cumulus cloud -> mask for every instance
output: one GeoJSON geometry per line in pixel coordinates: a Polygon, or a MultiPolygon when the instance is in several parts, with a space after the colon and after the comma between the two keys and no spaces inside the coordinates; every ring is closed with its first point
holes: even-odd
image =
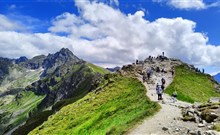
{"type": "Polygon", "coordinates": [[[204,4],[203,0],[182,0],[184,1],[178,0],[171,0],[167,3],[169,4],[176,8],[183,9],[197,9],[195,10],[204,9],[206,7],[205,2],[204,4]]]}
{"type": "Polygon", "coordinates": [[[71,49],[72,45],[72,40],[66,37],[59,36],[49,33],[35,33],[27,32],[31,29],[36,29],[34,28],[33,23],[39,22],[38,19],[37,19],[27,16],[20,15],[16,16],[12,14],[9,15],[9,17],[1,14],[0,15],[0,57],[15,58],[22,56],[26,56],[30,58],[37,55],[43,54],[47,55],[50,51],[50,53],[58,51],[61,47],[66,47],[71,49]],[[18,19],[20,18],[21,20],[18,19]],[[25,21],[20,21],[23,20],[25,21]]]}
{"type": "Polygon", "coordinates": [[[50,51],[50,53],[58,51],[61,47],[64,47],[71,48],[72,44],[72,40],[69,39],[65,37],[56,36],[48,33],[43,33],[45,34],[40,33],[32,34],[24,33],[20,33],[13,31],[0,31],[0,48],[1,46],[0,52],[0,56],[3,57],[12,58],[16,58],[20,56],[26,56],[30,58],[37,55],[43,54],[47,55],[50,51]]]}
{"type": "Polygon", "coordinates": [[[193,9],[198,10],[206,9],[212,7],[216,7],[220,6],[220,5],[219,1],[215,2],[210,3],[212,4],[207,4],[202,0],[153,0],[153,2],[164,3],[166,3],[168,5],[178,9],[187,10],[193,9]]]}
{"type": "Polygon", "coordinates": [[[21,28],[19,24],[14,22],[6,17],[5,15],[0,14],[0,31],[7,30],[7,31],[14,30],[19,30],[21,28]]]}
{"type": "Polygon", "coordinates": [[[111,66],[120,65],[133,62],[137,59],[143,59],[151,55],[156,56],[164,51],[167,56],[172,57],[179,58],[184,61],[193,64],[207,66],[220,64],[220,47],[208,44],[208,38],[205,34],[195,31],[196,23],[190,20],[184,19],[180,17],[178,18],[160,18],[151,22],[144,18],[145,14],[143,11],[138,11],[133,14],[123,14],[121,11],[101,2],[94,2],[83,0],[85,1],[76,1],[75,3],[79,11],[79,15],[68,13],[63,13],[52,20],[52,26],[48,28],[49,33],[22,33],[4,30],[0,32],[0,47],[1,45],[0,56],[13,57],[22,55],[26,55],[30,57],[39,54],[46,54],[49,52],[54,52],[58,50],[62,47],[68,47],[79,57],[91,62],[104,66],[111,66]]]}
{"type": "Polygon", "coordinates": [[[75,14],[65,13],[57,17],[53,22],[53,26],[48,29],[54,33],[64,33],[68,34],[68,38],[72,39],[74,43],[73,47],[76,53],[87,60],[102,64],[119,64],[132,62],[136,59],[144,59],[149,55],[153,55],[155,56],[159,54],[164,50],[168,56],[179,58],[187,62],[199,65],[211,65],[220,63],[219,56],[220,47],[213,46],[208,44],[208,38],[203,33],[195,32],[196,23],[186,19],[180,18],[167,19],[169,18],[160,18],[152,22],[144,19],[144,11],[138,11],[135,13],[126,15],[116,9],[114,9],[102,3],[91,2],[87,1],[88,2],[76,2],[76,6],[79,8],[80,16],[76,16],[75,14]]]}

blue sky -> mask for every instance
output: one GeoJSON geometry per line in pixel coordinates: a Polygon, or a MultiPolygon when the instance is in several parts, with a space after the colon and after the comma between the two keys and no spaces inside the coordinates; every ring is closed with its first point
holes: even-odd
{"type": "Polygon", "coordinates": [[[220,62],[217,55],[220,50],[220,26],[220,2],[217,0],[210,1],[194,0],[185,0],[185,2],[170,0],[136,0],[135,2],[132,0],[100,0],[96,1],[80,0],[75,2],[71,0],[0,0],[0,16],[4,23],[0,24],[0,31],[3,35],[0,46],[4,48],[0,52],[0,56],[7,57],[17,57],[24,55],[31,57],[38,54],[45,54],[59,50],[62,47],[67,47],[74,51],[79,57],[103,66],[114,66],[129,63],[137,58],[142,59],[150,55],[156,55],[160,52],[165,50],[168,56],[178,58],[184,61],[206,69],[207,72],[212,73],[220,71],[220,62]],[[21,42],[16,41],[13,43],[8,36],[13,37],[21,42]],[[131,38],[132,35],[132,40],[128,42],[125,38],[131,38]],[[6,23],[11,25],[5,25],[6,23]],[[128,34],[130,31],[132,34],[128,34]],[[170,41],[166,43],[166,40],[170,41]]]}
{"type": "MultiPolygon", "coordinates": [[[[163,3],[159,4],[151,1],[152,0],[119,0],[120,3],[118,8],[126,14],[134,13],[138,10],[144,10],[146,14],[145,18],[151,21],[155,20],[162,17],[169,18],[182,17],[196,22],[197,24],[196,31],[206,33],[209,38],[209,42],[215,45],[220,45],[220,26],[219,28],[220,20],[220,7],[216,7],[210,8],[203,10],[182,10],[171,7],[163,3]]],[[[39,20],[43,23],[45,23],[45,26],[34,30],[34,32],[46,32],[49,26],[50,21],[57,16],[65,12],[68,12],[78,14],[77,6],[76,8],[73,0],[45,0],[42,2],[39,0],[0,0],[0,13],[8,15],[20,15],[29,16],[39,20]]],[[[218,1],[216,0],[211,2],[214,3],[218,1]]]]}

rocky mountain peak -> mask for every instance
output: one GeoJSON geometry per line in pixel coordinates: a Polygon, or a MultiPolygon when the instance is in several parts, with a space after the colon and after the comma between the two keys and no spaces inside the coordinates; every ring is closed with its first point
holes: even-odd
{"type": "Polygon", "coordinates": [[[24,56],[19,57],[21,58],[15,59],[15,64],[20,64],[18,63],[24,62],[28,60],[28,58],[24,56]]]}
{"type": "Polygon", "coordinates": [[[49,54],[47,57],[44,61],[42,65],[43,65],[43,68],[47,69],[55,66],[56,67],[60,66],[68,62],[75,63],[81,60],[76,56],[67,48],[63,48],[58,52],[57,52],[54,54],[49,54]]]}
{"type": "Polygon", "coordinates": [[[67,48],[62,48],[60,51],[54,54],[55,58],[60,58],[65,61],[72,60],[76,61],[76,62],[80,60],[77,56],[76,56],[67,48]]]}

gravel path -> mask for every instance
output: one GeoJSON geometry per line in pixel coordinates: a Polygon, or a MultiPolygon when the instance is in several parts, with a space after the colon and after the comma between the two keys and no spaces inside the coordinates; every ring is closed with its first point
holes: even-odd
{"type": "MultiPolygon", "coordinates": [[[[166,87],[173,81],[173,77],[172,77],[171,73],[154,73],[151,78],[150,82],[145,82],[144,84],[147,90],[147,96],[153,101],[155,101],[159,103],[161,107],[161,109],[158,113],[151,117],[143,121],[138,125],[132,129],[128,132],[128,135],[165,135],[170,134],[179,135],[188,134],[189,131],[197,131],[198,129],[201,131],[206,130],[208,129],[204,129],[198,128],[198,124],[197,124],[193,122],[183,122],[183,121],[179,119],[182,117],[181,112],[181,107],[184,107],[191,106],[191,104],[184,102],[178,101],[174,103],[173,102],[172,98],[168,95],[167,94],[163,94],[163,101],[159,101],[157,100],[156,87],[156,83],[161,83],[161,77],[165,78],[166,82],[166,87]]],[[[142,81],[142,75],[137,78],[142,81]]]]}

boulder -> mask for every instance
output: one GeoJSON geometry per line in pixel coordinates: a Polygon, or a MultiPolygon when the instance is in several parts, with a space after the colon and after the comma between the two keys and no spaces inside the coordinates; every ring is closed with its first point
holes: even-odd
{"type": "Polygon", "coordinates": [[[218,119],[218,115],[215,113],[211,111],[213,110],[207,110],[203,111],[201,115],[202,119],[203,119],[207,122],[209,123],[213,122],[217,117],[218,119]]]}
{"type": "Polygon", "coordinates": [[[165,127],[163,127],[162,130],[165,131],[169,130],[169,128],[165,127]]]}
{"type": "Polygon", "coordinates": [[[220,97],[211,97],[208,102],[211,103],[219,103],[220,101],[220,97]]]}

